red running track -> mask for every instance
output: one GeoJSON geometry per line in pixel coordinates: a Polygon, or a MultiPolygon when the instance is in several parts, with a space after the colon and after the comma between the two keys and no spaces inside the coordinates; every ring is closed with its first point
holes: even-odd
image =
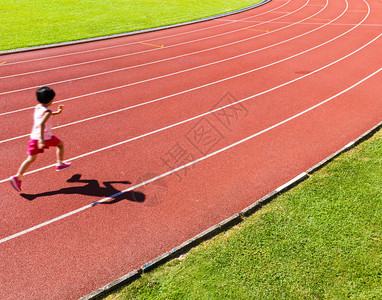
{"type": "Polygon", "coordinates": [[[172,29],[109,40],[2,56],[0,70],[1,169],[0,185],[2,197],[0,204],[0,299],[72,299],[79,298],[129,272],[243,209],[324,159],[380,122],[382,118],[381,91],[382,2],[378,0],[274,0],[267,5],[228,17],[172,29]],[[23,194],[16,193],[7,181],[24,159],[35,99],[35,87],[48,84],[58,92],[53,109],[60,103],[66,105],[63,114],[54,117],[56,135],[65,141],[66,159],[74,164],[68,171],[58,173],[54,172],[55,150],[49,150],[39,157],[23,179],[23,194]]]}

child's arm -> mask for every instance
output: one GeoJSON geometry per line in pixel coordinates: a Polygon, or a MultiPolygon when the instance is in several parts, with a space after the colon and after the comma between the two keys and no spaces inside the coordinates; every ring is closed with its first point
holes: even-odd
{"type": "Polygon", "coordinates": [[[45,124],[53,113],[49,110],[48,109],[45,113],[40,125],[40,138],[38,144],[38,146],[41,150],[45,145],[44,136],[45,124]]]}
{"type": "Polygon", "coordinates": [[[61,113],[64,107],[63,105],[59,105],[58,108],[58,109],[56,112],[52,112],[52,115],[57,115],[61,113]]]}

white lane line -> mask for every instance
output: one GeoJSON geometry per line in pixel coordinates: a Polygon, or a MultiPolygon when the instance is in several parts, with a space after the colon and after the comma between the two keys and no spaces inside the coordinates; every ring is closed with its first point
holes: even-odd
{"type": "MultiPolygon", "coordinates": [[[[149,104],[157,102],[162,100],[176,96],[192,91],[209,86],[231,79],[251,73],[293,58],[310,51],[328,42],[322,44],[294,55],[286,58],[261,67],[256,68],[246,72],[235,75],[213,82],[200,86],[173,94],[135,105],[113,111],[99,115],[68,123],[52,128],[54,129],[61,128],[76,124],[106,116],[116,113],[121,112],[149,104]]],[[[0,141],[0,144],[22,138],[26,137],[30,134],[25,134],[23,135],[3,140],[0,141]]],[[[85,95],[79,96],[72,98],[66,99],[56,102],[61,102],[76,99],[78,99],[78,97],[82,97],[89,96],[89,94],[85,95]]],[[[346,7],[343,12],[338,18],[342,16],[346,11],[346,7]]],[[[302,34],[304,35],[309,33],[309,32],[302,34]]],[[[97,94],[101,91],[97,91],[96,94],[97,94]]],[[[3,113],[8,114],[13,112],[3,113]]],[[[29,110],[34,107],[30,107],[29,110]]],[[[21,110],[26,110],[25,108],[21,110]]],[[[318,30],[318,28],[314,30],[318,30]]]]}
{"type": "MultiPolygon", "coordinates": [[[[286,58],[261,67],[256,68],[246,72],[235,75],[213,82],[200,86],[173,94],[169,95],[149,101],[141,103],[131,106],[113,111],[95,116],[72,122],[55,127],[53,129],[61,128],[96,119],[102,117],[110,115],[128,110],[146,105],[153,103],[193,91],[232,79],[241,76],[257,71],[276,64],[293,58],[310,51],[323,44],[317,46],[294,55],[286,58]]],[[[30,134],[25,134],[23,135],[3,140],[0,141],[0,144],[22,138],[26,137],[30,134]]],[[[61,102],[76,99],[80,97],[90,96],[88,95],[84,95],[72,98],[62,100],[56,102],[61,102]]],[[[97,91],[99,92],[91,93],[91,95],[97,94],[104,91],[97,91]]],[[[346,9],[344,11],[338,18],[342,16],[346,9]]],[[[34,107],[30,107],[29,110],[34,107]]],[[[3,114],[9,114],[10,112],[3,114]]],[[[316,30],[320,28],[314,29],[316,30]]]]}
{"type": "MultiPolygon", "coordinates": [[[[151,78],[141,81],[135,82],[128,84],[104,90],[102,90],[82,95],[61,100],[55,102],[57,103],[64,102],[71,100],[78,99],[84,97],[92,96],[98,94],[112,91],[124,88],[143,83],[150,81],[167,77],[183,73],[197,69],[216,64],[251,54],[273,47],[287,42],[293,40],[322,28],[329,24],[329,23],[321,26],[315,29],[294,37],[266,47],[258,49],[242,54],[218,61],[180,71],[164,75],[157,77],[151,78]]],[[[14,113],[21,112],[27,110],[35,108],[33,107],[29,107],[3,113],[0,113],[0,116],[6,115],[14,113]]],[[[346,12],[347,4],[346,7],[342,14],[332,21],[333,22],[340,17],[346,12]]],[[[231,77],[227,78],[232,78],[244,74],[249,73],[247,72],[231,77]]],[[[1,93],[0,94],[6,94],[19,91],[21,90],[16,91],[1,93]]],[[[301,54],[307,52],[306,51],[299,53],[301,54]]],[[[290,58],[295,57],[296,55],[289,57],[290,58]]],[[[90,75],[89,78],[96,75],[90,75]]],[[[206,85],[198,87],[204,87],[206,85]]],[[[301,20],[301,22],[305,20],[301,20]]],[[[318,45],[320,46],[324,44],[318,45]]],[[[312,50],[315,48],[311,48],[312,50]]]]}
{"type": "MultiPolygon", "coordinates": [[[[87,53],[106,50],[132,45],[136,45],[138,42],[132,42],[130,43],[120,44],[118,45],[99,48],[83,51],[68,53],[52,56],[45,57],[34,59],[13,62],[8,65],[11,65],[23,63],[32,62],[49,59],[62,57],[74,55],[87,53]]],[[[217,27],[225,26],[230,24],[220,24],[218,25],[211,26],[199,29],[180,33],[166,36],[162,36],[157,38],[140,41],[141,42],[148,42],[155,41],[160,39],[164,39],[193,33],[217,27]]],[[[241,20],[245,20],[263,15],[273,11],[282,7],[290,3],[290,0],[280,6],[268,11],[258,14],[251,16],[238,20],[232,20],[231,22],[233,23],[241,20]]],[[[215,20],[220,20],[219,18],[215,20]]]]}
{"type": "MultiPolygon", "coordinates": [[[[229,104],[215,109],[199,115],[193,117],[156,130],[151,132],[122,141],[115,144],[111,145],[89,152],[83,154],[66,160],[73,161],[80,158],[84,157],[106,150],[140,139],[166,130],[189,122],[200,118],[221,110],[235,105],[252,99],[259,96],[275,90],[293,83],[327,68],[345,59],[358,52],[372,43],[382,36],[382,32],[381,34],[362,46],[356,50],[341,58],[312,72],[280,85],[259,93],[255,94],[243,99],[229,104]]],[[[49,168],[54,166],[56,164],[52,164],[41,168],[30,171],[25,173],[24,176],[38,172],[49,168]]],[[[0,180],[0,184],[9,181],[9,178],[5,178],[7,179],[0,180]]]]}
{"type": "MultiPolygon", "coordinates": [[[[277,21],[273,22],[269,22],[269,24],[293,24],[298,25],[296,24],[305,25],[322,25],[322,22],[320,23],[307,22],[303,23],[298,23],[282,21],[277,21]]],[[[332,23],[331,26],[354,26],[358,24],[352,23],[332,23]]],[[[360,26],[365,27],[381,27],[382,25],[382,24],[363,24],[360,26]]],[[[254,23],[259,23],[262,21],[243,21],[241,22],[254,23]]]]}
{"type": "MultiPolygon", "coordinates": [[[[122,58],[138,54],[154,51],[161,51],[163,48],[152,48],[152,49],[121,55],[99,59],[84,62],[46,69],[37,70],[23,73],[4,76],[0,77],[0,79],[12,78],[20,76],[24,76],[26,75],[40,73],[49,71],[58,70],[71,67],[80,66],[87,64],[95,63],[115,59],[122,58]]],[[[243,28],[235,30],[226,32],[219,34],[198,39],[167,46],[165,47],[166,49],[183,45],[187,44],[201,41],[212,38],[218,37],[236,32],[243,30],[243,28]]],[[[307,0],[307,2],[301,7],[292,12],[287,15],[276,18],[269,20],[271,21],[286,17],[287,16],[304,8],[311,0],[307,0]]],[[[250,28],[255,27],[259,25],[265,24],[270,21],[268,21],[262,23],[245,27],[250,28]]],[[[229,43],[224,45],[218,46],[221,47],[233,45],[229,43]]]]}
{"type": "MultiPolygon", "coordinates": [[[[80,77],[54,82],[43,84],[46,85],[52,86],[58,84],[76,81],[109,74],[145,66],[172,60],[183,57],[213,50],[251,40],[262,36],[266,34],[273,33],[295,25],[296,24],[291,24],[275,30],[273,31],[255,36],[226,44],[210,48],[193,52],[159,60],[123,68],[102,72],[80,77]]],[[[33,86],[29,87],[0,93],[0,95],[4,95],[19,92],[26,91],[32,89],[38,88],[40,86],[33,86]]],[[[307,19],[321,12],[322,10],[313,15],[298,22],[302,22],[307,19]]],[[[24,110],[25,109],[17,110],[8,113],[16,112],[24,110]]],[[[280,44],[279,43],[268,46],[271,47],[280,44]]],[[[268,47],[256,50],[256,51],[260,51],[268,47]]],[[[216,61],[210,64],[218,63],[221,61],[216,61]]],[[[202,65],[197,68],[203,67],[207,65],[202,65]]],[[[175,73],[170,73],[166,75],[177,74],[175,73]]],[[[7,113],[2,113],[0,115],[7,114],[7,113]]],[[[142,82],[138,81],[137,84],[142,82]]],[[[151,79],[159,78],[155,77],[151,79]]],[[[250,52],[246,54],[253,53],[250,52]]],[[[191,68],[187,70],[192,70],[191,68]]],[[[233,59],[234,57],[230,57],[233,59]]]]}
{"type": "Polygon", "coordinates": [[[282,125],[297,118],[330,101],[336,98],[362,83],[378,73],[382,70],[382,67],[380,69],[371,74],[360,81],[354,84],[346,89],[327,99],[299,113],[276,124],[230,145],[220,149],[207,155],[188,163],[155,177],[135,185],[129,188],[105,198],[67,213],[55,218],[24,230],[4,238],[0,239],[0,244],[4,243],[11,240],[48,225],[68,217],[95,206],[96,204],[105,202],[110,200],[120,195],[133,190],[150,183],[165,177],[186,168],[194,165],[200,162],[230,149],[254,138],[258,136],[282,125]]]}
{"type": "MultiPolygon", "coordinates": [[[[329,41],[310,49],[306,50],[291,57],[286,58],[282,60],[274,62],[270,64],[236,75],[214,82],[188,90],[186,90],[170,95],[159,98],[132,106],[124,108],[96,116],[65,124],[55,127],[54,129],[58,128],[62,128],[68,126],[73,125],[87,121],[114,114],[120,112],[135,108],[156,102],[172,97],[189,92],[194,90],[228,80],[246,74],[265,68],[269,66],[274,65],[282,61],[285,61],[302,54],[329,42],[329,41]]],[[[293,80],[270,89],[264,92],[250,96],[253,97],[258,96],[275,89],[291,83],[311,75],[322,69],[327,67],[359,51],[377,39],[380,36],[367,43],[350,54],[330,64],[320,68],[308,74],[302,76],[293,80]]],[[[14,140],[28,136],[27,134],[21,136],[8,139],[1,141],[0,140],[0,144],[6,142],[14,140]]]]}
{"type": "Polygon", "coordinates": [[[306,173],[304,172],[302,173],[289,181],[286,183],[275,189],[276,192],[279,192],[283,190],[287,187],[288,187],[294,183],[299,181],[304,177],[309,174],[306,173]]]}

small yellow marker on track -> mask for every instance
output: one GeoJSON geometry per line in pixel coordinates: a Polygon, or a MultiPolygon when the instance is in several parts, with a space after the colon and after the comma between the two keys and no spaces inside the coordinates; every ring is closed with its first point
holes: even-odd
{"type": "Polygon", "coordinates": [[[269,32],[269,30],[263,30],[251,29],[245,28],[245,30],[255,31],[264,32],[269,32]]]}
{"type": "Polygon", "coordinates": [[[331,19],[324,19],[312,18],[308,18],[311,20],[325,21],[331,21],[331,19]]]}
{"type": "Polygon", "coordinates": [[[7,62],[4,62],[0,63],[0,65],[2,65],[6,63],[7,62]]]}
{"type": "Polygon", "coordinates": [[[138,43],[142,44],[152,46],[163,48],[165,46],[163,45],[157,45],[151,44],[140,42],[138,43]]]}

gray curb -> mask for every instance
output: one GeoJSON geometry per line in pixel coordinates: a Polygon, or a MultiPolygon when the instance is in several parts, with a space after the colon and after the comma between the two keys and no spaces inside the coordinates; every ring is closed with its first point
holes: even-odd
{"type": "Polygon", "coordinates": [[[375,126],[371,129],[363,134],[355,140],[351,142],[338,151],[328,157],[311,168],[306,171],[307,174],[311,174],[318,170],[338,156],[343,153],[353,148],[359,144],[363,141],[370,138],[372,136],[382,127],[382,121],[375,126]]]}
{"type": "Polygon", "coordinates": [[[144,273],[146,273],[159,266],[163,264],[172,258],[173,253],[172,251],[168,251],[156,258],[149,262],[145,264],[141,267],[141,271],[144,273]]]}
{"type": "Polygon", "coordinates": [[[157,31],[177,27],[203,22],[236,14],[237,14],[263,5],[273,0],[264,0],[259,3],[245,8],[213,16],[195,20],[176,24],[165,26],[147,29],[130,32],[123,33],[104,36],[92,38],[60,43],[31,47],[25,48],[0,51],[0,55],[4,55],[37,50],[46,49],[65,46],[85,43],[116,38],[145,33],[157,31]]]}
{"type": "Polygon", "coordinates": [[[108,284],[102,288],[98,289],[87,295],[79,299],[81,300],[85,300],[94,299],[111,290],[119,287],[129,283],[140,277],[141,271],[142,270],[135,270],[127,274],[108,284]]]}
{"type": "Polygon", "coordinates": [[[365,140],[373,136],[378,130],[382,128],[382,121],[375,126],[347,145],[340,150],[331,155],[316,165],[291,180],[260,199],[238,213],[215,225],[183,243],[179,246],[159,256],[148,263],[143,265],[140,269],[123,276],[101,288],[79,299],[84,300],[94,299],[103,295],[112,290],[129,283],[140,277],[142,273],[145,273],[166,262],[188,251],[192,248],[204,241],[238,224],[246,217],[252,214],[276,197],[308,178],[310,174],[318,170],[339,155],[353,148],[365,140]]]}
{"type": "Polygon", "coordinates": [[[241,222],[242,220],[239,214],[235,214],[229,218],[211,227],[199,234],[194,237],[183,243],[179,246],[163,254],[146,264],[141,267],[142,272],[144,273],[148,272],[158,266],[163,264],[169,260],[174,258],[187,251],[204,241],[209,239],[221,232],[234,226],[241,222]]]}
{"type": "MultiPolygon", "coordinates": [[[[244,209],[240,212],[213,226],[192,238],[186,241],[179,246],[169,251],[164,253],[156,258],[145,264],[139,269],[131,272],[100,288],[85,296],[80,298],[80,300],[86,300],[95,299],[117,288],[127,284],[141,277],[141,273],[146,273],[176,257],[188,251],[202,242],[209,239],[226,230],[240,223],[244,217],[248,217],[259,209],[264,205],[268,203],[279,195],[289,190],[309,177],[309,175],[320,169],[339,155],[353,148],[376,133],[382,126],[381,122],[355,140],[351,142],[341,149],[306,171],[300,174],[288,182],[263,197],[244,209]]],[[[5,51],[0,51],[0,55],[58,47],[114,38],[167,29],[206,21],[231,15],[246,11],[265,4],[272,0],[265,0],[255,5],[235,11],[210,17],[183,23],[144,30],[107,36],[64,43],[5,51]]]]}
{"type": "Polygon", "coordinates": [[[79,300],[86,300],[95,299],[117,288],[132,282],[140,277],[142,273],[146,273],[157,267],[178,256],[188,251],[192,248],[204,241],[209,239],[241,222],[243,220],[239,214],[235,214],[229,218],[211,227],[199,234],[183,243],[179,246],[161,255],[156,258],[145,264],[139,269],[131,272],[127,274],[81,298],[79,300]]]}

